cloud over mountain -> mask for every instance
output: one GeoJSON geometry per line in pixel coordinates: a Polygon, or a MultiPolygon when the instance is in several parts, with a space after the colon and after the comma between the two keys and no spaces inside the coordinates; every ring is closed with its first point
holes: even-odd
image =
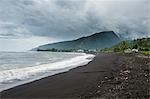
{"type": "MultiPolygon", "coordinates": [[[[150,9],[150,1],[148,0],[91,0],[1,0],[0,7],[0,41],[7,46],[11,46],[16,44],[9,45],[12,43],[12,39],[18,39],[16,42],[24,42],[19,44],[22,45],[25,43],[22,39],[28,38],[32,41],[32,37],[40,39],[41,37],[41,44],[65,40],[75,39],[79,37],[90,35],[93,33],[98,32],[112,30],[119,35],[123,37],[128,38],[146,37],[150,36],[150,13],[148,13],[150,9]],[[45,37],[45,42],[42,42],[45,37]],[[6,40],[3,39],[7,39],[7,43],[6,40]]],[[[35,44],[30,44],[35,42],[27,43],[35,46],[35,44]]]]}
{"type": "Polygon", "coordinates": [[[112,30],[121,35],[127,37],[134,38],[140,36],[150,36],[150,29],[148,28],[150,23],[150,14],[148,13],[150,9],[150,4],[149,0],[132,0],[134,1],[128,0],[85,0],[1,0],[0,7],[0,37],[19,37],[28,35],[45,36],[56,38],[66,39],[71,38],[76,38],[81,36],[88,35],[94,32],[106,30],[112,30]]]}

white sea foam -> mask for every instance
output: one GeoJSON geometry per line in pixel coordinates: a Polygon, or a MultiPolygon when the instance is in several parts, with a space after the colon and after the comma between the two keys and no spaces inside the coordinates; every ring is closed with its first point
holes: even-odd
{"type": "Polygon", "coordinates": [[[41,65],[29,67],[21,68],[12,69],[8,70],[4,70],[0,72],[0,91],[2,91],[10,88],[16,86],[33,81],[39,79],[43,78],[44,77],[53,75],[59,73],[64,72],[76,67],[87,64],[88,63],[94,58],[94,55],[88,54],[84,54],[80,56],[76,56],[75,58],[70,58],[72,59],[65,60],[58,62],[53,62],[55,63],[41,65]]]}

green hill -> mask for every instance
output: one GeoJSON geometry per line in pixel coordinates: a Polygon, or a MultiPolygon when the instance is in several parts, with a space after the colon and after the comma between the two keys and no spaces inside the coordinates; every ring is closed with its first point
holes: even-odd
{"type": "Polygon", "coordinates": [[[103,31],[105,32],[96,33],[92,35],[85,37],[80,38],[75,40],[69,41],[60,42],[56,43],[49,44],[40,46],[39,47],[34,49],[35,50],[42,51],[46,51],[50,50],[48,51],[63,50],[76,50],[80,49],[85,50],[93,50],[97,49],[102,48],[110,47],[116,44],[120,41],[120,38],[112,31],[103,31]]]}

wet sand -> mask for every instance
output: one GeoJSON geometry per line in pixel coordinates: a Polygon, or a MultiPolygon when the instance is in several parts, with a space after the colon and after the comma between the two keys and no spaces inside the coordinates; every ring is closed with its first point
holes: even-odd
{"type": "Polygon", "coordinates": [[[134,54],[128,55],[119,54],[113,53],[99,53],[92,62],[91,62],[87,65],[78,67],[67,72],[44,78],[33,82],[15,87],[7,90],[0,93],[2,99],[3,98],[7,98],[11,99],[12,98],[27,99],[36,98],[41,99],[45,98],[52,99],[64,98],[75,99],[81,98],[85,99],[96,98],[113,98],[111,99],[118,98],[136,98],[138,97],[143,99],[144,98],[149,98],[149,69],[150,63],[149,58],[134,54]]]}

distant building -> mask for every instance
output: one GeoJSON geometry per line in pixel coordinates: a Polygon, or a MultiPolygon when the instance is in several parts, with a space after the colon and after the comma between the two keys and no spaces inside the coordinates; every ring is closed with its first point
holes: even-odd
{"type": "Polygon", "coordinates": [[[76,51],[78,52],[84,52],[84,50],[80,49],[78,50],[76,51]]]}
{"type": "Polygon", "coordinates": [[[138,52],[138,49],[132,49],[132,52],[138,52]]]}
{"type": "Polygon", "coordinates": [[[127,53],[131,53],[133,51],[131,49],[127,49],[123,52],[127,53]]]}
{"type": "Polygon", "coordinates": [[[89,50],[89,52],[96,52],[96,48],[95,50],[89,50]]]}

